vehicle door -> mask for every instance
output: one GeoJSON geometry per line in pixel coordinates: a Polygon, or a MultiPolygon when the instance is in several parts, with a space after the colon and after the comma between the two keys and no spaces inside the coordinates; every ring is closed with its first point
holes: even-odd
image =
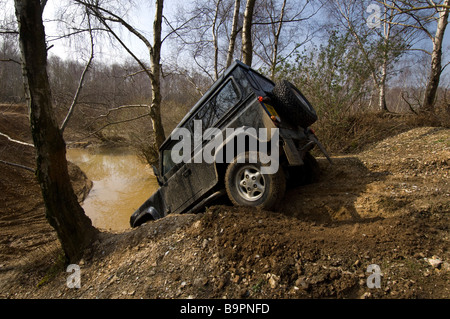
{"type": "Polygon", "coordinates": [[[174,140],[162,151],[162,168],[161,173],[163,176],[164,199],[169,212],[174,213],[179,212],[194,195],[199,187],[199,183],[200,181],[197,176],[193,175],[189,163],[183,163],[175,164],[172,158],[172,148],[180,141],[174,140]]]}

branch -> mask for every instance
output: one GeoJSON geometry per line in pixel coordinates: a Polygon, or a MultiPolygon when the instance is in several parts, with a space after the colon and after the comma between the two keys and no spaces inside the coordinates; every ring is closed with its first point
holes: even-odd
{"type": "Polygon", "coordinates": [[[122,18],[121,17],[106,9],[97,5],[87,3],[81,0],[74,0],[77,2],[87,7],[91,10],[97,13],[97,16],[101,15],[102,19],[111,21],[119,23],[122,25],[143,42],[147,47],[151,52],[153,49],[152,45],[150,43],[145,37],[143,34],[138,31],[128,23],[122,18]],[[111,16],[112,17],[106,17],[100,14],[99,10],[104,12],[111,16]]]}
{"type": "MultiPolygon", "coordinates": [[[[118,111],[123,109],[132,108],[136,108],[143,107],[150,108],[150,106],[146,104],[138,104],[134,105],[124,105],[114,108],[108,110],[106,114],[104,114],[100,115],[91,122],[91,124],[87,125],[86,128],[88,128],[92,126],[95,122],[102,118],[106,118],[107,119],[112,112],[118,111]]],[[[90,136],[93,134],[89,135],[90,136]]]]}
{"type": "Polygon", "coordinates": [[[408,93],[406,92],[402,92],[401,95],[402,99],[406,102],[409,107],[409,108],[414,114],[418,115],[418,114],[413,108],[410,102],[404,97],[404,93],[406,93],[408,96],[408,93]]]}
{"type": "Polygon", "coordinates": [[[84,80],[87,72],[94,58],[94,44],[89,13],[87,16],[88,19],[89,31],[91,46],[91,52],[90,57],[83,71],[74,97],[68,112],[60,128],[61,132],[62,133],[63,133],[72,115],[80,94],[83,87],[84,80]]]}
{"type": "Polygon", "coordinates": [[[140,74],[146,72],[144,73],[149,72],[152,70],[145,68],[147,69],[140,70],[130,74],[128,74],[124,76],[125,78],[130,77],[132,77],[140,74]]]}
{"type": "Polygon", "coordinates": [[[418,48],[410,48],[406,50],[411,51],[417,51],[422,52],[426,54],[431,56],[432,53],[424,49],[418,48]]]}
{"type": "Polygon", "coordinates": [[[140,107],[145,108],[150,108],[150,106],[146,104],[134,104],[132,105],[122,105],[118,107],[110,109],[109,109],[107,113],[103,115],[101,115],[97,118],[108,117],[112,112],[116,111],[129,108],[138,108],[140,107]]]}
{"type": "Polygon", "coordinates": [[[12,166],[17,167],[30,171],[34,173],[35,171],[34,169],[23,165],[18,164],[5,161],[1,160],[0,159],[0,163],[1,163],[12,166]]]}
{"type": "Polygon", "coordinates": [[[58,41],[62,39],[70,37],[84,32],[101,31],[108,31],[108,30],[101,28],[92,28],[90,29],[73,29],[74,31],[64,34],[65,35],[55,36],[49,35],[47,41],[50,42],[58,41]]]}
{"type": "Polygon", "coordinates": [[[299,22],[307,20],[314,16],[314,14],[312,14],[309,16],[304,18],[294,19],[282,20],[278,20],[266,22],[252,22],[252,25],[275,25],[281,23],[281,24],[286,23],[295,22],[299,22]]]}
{"type": "Polygon", "coordinates": [[[143,62],[136,56],[120,38],[111,28],[106,22],[101,15],[96,15],[97,17],[101,22],[107,29],[110,34],[112,34],[121,45],[133,58],[139,65],[151,80],[153,80],[153,76],[152,72],[150,72],[143,62]]]}
{"type": "Polygon", "coordinates": [[[32,144],[28,143],[13,139],[9,136],[5,134],[0,132],[0,136],[6,137],[9,141],[19,144],[32,147],[34,148],[35,146],[32,144]]]}
{"type": "Polygon", "coordinates": [[[21,65],[21,62],[10,58],[11,59],[0,59],[0,62],[11,62],[21,65]]]}
{"type": "MultiPolygon", "coordinates": [[[[325,2],[321,4],[320,4],[319,8],[306,17],[302,18],[296,18],[299,17],[306,9],[306,8],[310,2],[306,0],[306,2],[300,10],[291,18],[284,19],[284,17],[283,16],[277,20],[270,19],[271,21],[266,22],[262,21],[256,22],[252,22],[252,25],[272,25],[282,23],[280,24],[286,23],[297,22],[301,22],[307,20],[308,20],[317,14],[325,4],[325,2]]],[[[261,17],[259,15],[259,18],[263,18],[261,17]]]]}
{"type": "Polygon", "coordinates": [[[200,14],[200,13],[190,18],[184,22],[179,26],[175,28],[174,28],[165,16],[163,14],[163,18],[165,22],[171,29],[171,31],[162,39],[161,43],[162,43],[169,37],[173,34],[176,34],[180,39],[181,37],[181,35],[177,32],[183,29],[188,23],[197,18],[200,14]]]}
{"type": "Polygon", "coordinates": [[[383,0],[377,0],[379,3],[391,9],[393,9],[399,12],[400,13],[406,13],[423,10],[430,9],[439,9],[437,8],[444,9],[450,9],[450,5],[438,4],[431,3],[430,5],[426,6],[417,7],[403,8],[398,7],[400,6],[391,5],[387,3],[383,0]]]}
{"type": "Polygon", "coordinates": [[[194,52],[193,58],[197,66],[210,78],[212,82],[215,82],[214,77],[209,73],[207,69],[200,64],[197,60],[195,53],[194,52]]]}
{"type": "Polygon", "coordinates": [[[440,73],[442,74],[442,73],[445,69],[450,63],[450,61],[446,63],[441,69],[440,73]]]}
{"type": "MultiPolygon", "coordinates": [[[[130,119],[127,119],[113,122],[109,122],[96,130],[93,132],[71,143],[75,143],[92,136],[96,134],[102,130],[112,125],[130,122],[133,121],[149,116],[151,116],[147,113],[130,119]]],[[[124,106],[113,109],[110,110],[107,115],[103,115],[96,119],[97,120],[102,117],[107,117],[110,113],[110,111],[114,111],[120,109],[128,107],[144,107],[144,106],[148,107],[148,105],[126,105],[128,106],[124,106]]]]}
{"type": "Polygon", "coordinates": [[[18,31],[14,30],[2,30],[1,29],[0,34],[10,34],[17,35],[19,34],[18,31]]]}
{"type": "Polygon", "coordinates": [[[201,96],[205,95],[204,94],[204,93],[200,87],[197,84],[194,80],[193,77],[188,74],[187,70],[182,70],[184,71],[179,71],[174,74],[176,74],[180,75],[185,77],[185,78],[195,89],[200,95],[201,96]]]}
{"type": "Polygon", "coordinates": [[[368,66],[375,85],[378,89],[380,85],[379,83],[379,79],[376,72],[376,68],[373,62],[364,46],[363,42],[359,34],[355,30],[355,26],[352,21],[349,13],[346,13],[346,10],[343,9],[340,3],[338,3],[338,9],[339,13],[344,20],[347,24],[346,28],[348,31],[354,38],[358,47],[362,54],[365,61],[368,66]]]}
{"type": "Polygon", "coordinates": [[[414,28],[418,30],[422,30],[431,40],[433,40],[433,36],[430,32],[425,26],[422,22],[426,24],[435,19],[432,15],[424,17],[419,17],[414,13],[417,11],[431,9],[445,8],[446,6],[441,5],[437,5],[432,3],[428,6],[418,7],[402,8],[395,4],[393,5],[388,4],[385,0],[381,1],[382,0],[377,0],[377,2],[381,3],[385,8],[390,9],[397,12],[396,14],[392,14],[392,16],[405,14],[414,20],[418,25],[413,24],[403,23],[391,21],[383,21],[390,24],[395,25],[403,26],[409,28],[414,28]]]}
{"type": "Polygon", "coordinates": [[[116,15],[110,11],[95,4],[91,4],[86,2],[82,0],[76,0],[74,1],[84,6],[87,8],[96,16],[105,27],[107,32],[111,34],[127,52],[139,65],[153,82],[153,75],[144,64],[131,50],[120,38],[112,29],[108,24],[106,20],[122,24],[126,28],[133,34],[139,38],[146,45],[149,50],[150,54],[152,54],[153,48],[149,41],[139,32],[120,17],[116,15]],[[112,17],[106,17],[99,11],[102,11],[110,15],[112,17]]]}

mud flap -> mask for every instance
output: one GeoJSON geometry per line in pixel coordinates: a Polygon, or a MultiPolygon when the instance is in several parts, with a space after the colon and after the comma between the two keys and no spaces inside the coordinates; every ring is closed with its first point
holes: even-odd
{"type": "Polygon", "coordinates": [[[283,148],[290,166],[300,166],[304,164],[304,163],[292,139],[290,138],[284,138],[284,143],[283,148]]]}

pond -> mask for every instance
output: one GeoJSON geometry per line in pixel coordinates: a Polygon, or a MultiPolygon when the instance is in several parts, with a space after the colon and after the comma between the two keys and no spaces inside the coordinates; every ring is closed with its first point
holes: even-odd
{"type": "Polygon", "coordinates": [[[92,221],[93,225],[99,229],[117,231],[128,229],[130,228],[129,219],[133,212],[143,204],[159,187],[156,179],[150,166],[139,159],[137,155],[133,154],[130,150],[124,148],[112,149],[94,148],[96,149],[85,148],[87,149],[67,149],[67,159],[80,167],[85,173],[89,179],[93,181],[93,187],[82,205],[86,214],[92,221]]]}

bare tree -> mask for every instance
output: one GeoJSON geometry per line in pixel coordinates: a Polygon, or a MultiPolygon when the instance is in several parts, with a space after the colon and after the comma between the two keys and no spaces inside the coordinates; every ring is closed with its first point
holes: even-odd
{"type": "Polygon", "coordinates": [[[177,32],[177,41],[183,50],[188,51],[195,65],[210,78],[212,82],[218,79],[219,75],[231,62],[235,51],[236,41],[239,31],[238,21],[239,23],[240,0],[216,0],[214,1],[204,0],[194,2],[194,5],[189,9],[184,10],[178,14],[178,24],[187,26],[182,32],[177,32]]]}
{"type": "Polygon", "coordinates": [[[139,31],[138,28],[133,26],[123,17],[109,9],[99,5],[98,1],[84,0],[74,0],[78,3],[85,6],[97,17],[104,27],[134,59],[141,67],[150,80],[152,93],[152,99],[149,111],[150,116],[154,133],[154,140],[153,149],[155,156],[155,164],[156,162],[156,157],[159,147],[165,141],[165,135],[161,117],[161,59],[162,33],[163,11],[163,0],[155,0],[155,14],[153,22],[153,38],[151,42],[144,33],[139,31]],[[138,39],[145,45],[149,52],[150,68],[128,47],[118,33],[113,30],[111,23],[117,23],[123,27],[138,39]]]}
{"type": "Polygon", "coordinates": [[[379,28],[383,31],[379,32],[377,27],[372,27],[368,26],[365,16],[366,10],[368,6],[368,2],[352,0],[350,1],[334,0],[332,9],[337,19],[345,30],[351,34],[357,47],[361,51],[364,62],[371,75],[374,86],[378,94],[378,109],[384,111],[388,111],[386,100],[386,86],[388,75],[388,69],[394,60],[403,54],[408,46],[408,36],[403,28],[395,30],[393,28],[396,15],[388,7],[387,1],[383,0],[383,5],[386,9],[383,18],[379,15],[379,28]]]}
{"type": "Polygon", "coordinates": [[[3,79],[0,83],[0,101],[9,103],[23,101],[24,96],[23,87],[23,83],[21,71],[21,65],[20,54],[18,46],[17,37],[15,34],[4,34],[0,36],[0,78],[3,79]]]}
{"type": "Polygon", "coordinates": [[[437,12],[437,25],[435,35],[430,37],[433,44],[433,48],[431,54],[431,62],[428,80],[427,85],[425,90],[425,94],[423,104],[423,108],[428,111],[432,110],[434,106],[437,92],[439,85],[441,74],[445,67],[446,66],[442,67],[442,49],[445,31],[448,23],[449,11],[450,0],[444,0],[443,4],[447,6],[442,8],[436,8],[437,12]]]}
{"type": "Polygon", "coordinates": [[[305,23],[319,11],[312,6],[310,1],[266,0],[262,0],[255,11],[253,24],[254,30],[255,44],[253,50],[254,54],[261,60],[268,69],[271,78],[275,79],[278,66],[291,57],[294,52],[312,39],[313,32],[311,27],[305,23]]]}
{"type": "Polygon", "coordinates": [[[432,51],[421,49],[420,50],[426,53],[430,56],[430,64],[428,78],[422,105],[422,110],[427,111],[433,111],[439,86],[441,74],[448,64],[442,66],[442,49],[445,32],[448,22],[450,7],[450,0],[442,0],[438,2],[427,0],[397,0],[387,7],[396,11],[398,15],[406,16],[410,18],[408,22],[401,23],[401,25],[421,31],[432,41],[432,51]],[[435,32],[430,28],[435,25],[435,32]]]}
{"type": "Polygon", "coordinates": [[[230,66],[232,62],[235,49],[236,41],[237,36],[240,30],[239,25],[240,2],[240,1],[241,0],[235,0],[233,17],[232,24],[232,28],[230,36],[228,49],[227,54],[227,59],[226,66],[228,67],[230,66]]]}
{"type": "Polygon", "coordinates": [[[0,77],[3,81],[0,81],[0,101],[5,102],[22,102],[24,97],[23,90],[23,84],[21,70],[20,52],[18,46],[18,38],[17,23],[11,3],[4,0],[0,0],[0,5],[2,8],[2,13],[0,16],[0,77]]]}
{"type": "Polygon", "coordinates": [[[66,145],[55,119],[52,106],[52,99],[46,67],[47,63],[47,49],[44,28],[42,18],[45,2],[30,0],[15,0],[15,7],[19,30],[19,37],[22,59],[25,90],[29,108],[32,134],[37,156],[37,175],[46,208],[46,217],[57,233],[68,261],[73,263],[79,260],[82,256],[84,249],[95,239],[98,232],[92,225],[91,221],[85,214],[77,199],[71,184],[68,172],[66,156],[66,145]]]}

